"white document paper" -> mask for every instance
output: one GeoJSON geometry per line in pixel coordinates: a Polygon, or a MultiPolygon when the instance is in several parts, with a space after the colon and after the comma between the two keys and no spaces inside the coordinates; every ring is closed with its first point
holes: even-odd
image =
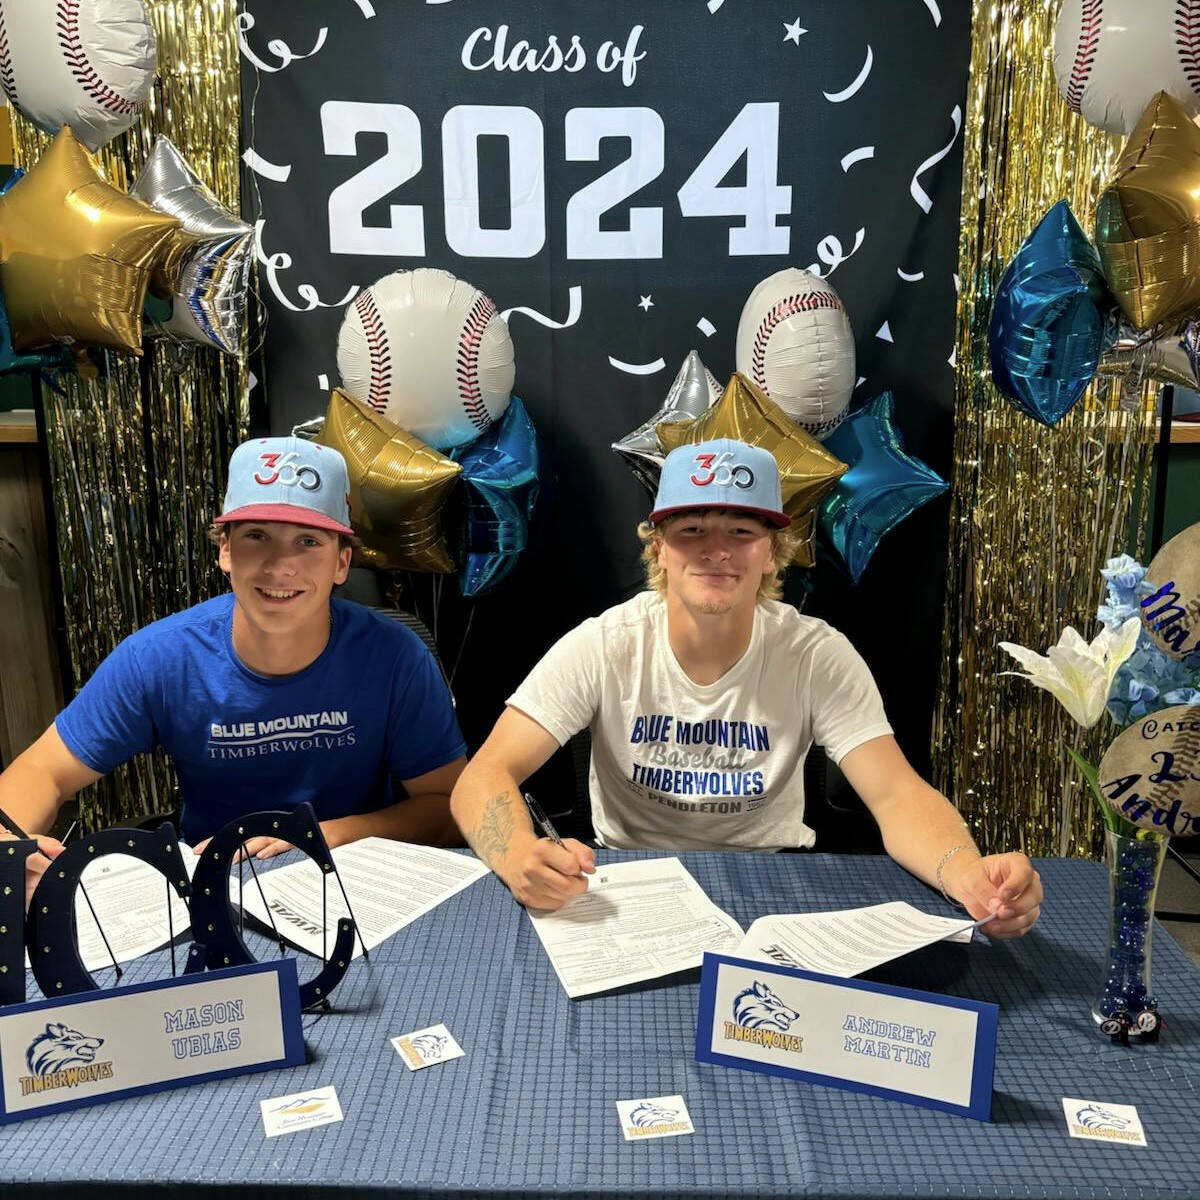
{"type": "Polygon", "coordinates": [[[772,962],[846,979],[940,940],[969,941],[977,922],[969,918],[946,918],[925,914],[905,902],[896,901],[862,908],[820,913],[769,915],[754,921],[734,954],[740,957],[772,962]]]}
{"type": "Polygon", "coordinates": [[[727,914],[715,906],[677,857],[608,864],[588,878],[588,891],[554,912],[529,912],[530,919],[568,996],[574,998],[666,975],[700,965],[704,951],[732,953],[742,937],[741,927],[727,914]]]}
{"type": "MultiPolygon", "coordinates": [[[[370,949],[490,872],[475,856],[371,836],[331,851],[365,945],[370,949]]],[[[245,880],[241,903],[246,914],[269,926],[272,920],[284,940],[318,957],[331,952],[339,919],[349,915],[335,876],[323,874],[312,861],[307,859],[257,873],[266,904],[252,880],[245,880]],[[325,888],[327,906],[323,918],[322,884],[325,888]]],[[[361,941],[355,937],[353,956],[358,957],[362,951],[361,941]]]]}
{"type": "MultiPolygon", "coordinates": [[[[111,966],[114,955],[120,964],[170,944],[172,931],[177,940],[190,929],[188,908],[173,887],[169,887],[163,874],[139,859],[123,854],[110,854],[88,864],[81,874],[82,887],[75,891],[77,942],[84,966],[90,972],[111,966]],[[97,917],[113,954],[106,947],[97,923],[97,917]],[[170,907],[168,915],[168,891],[170,895],[170,907]]],[[[198,859],[188,847],[181,845],[182,864],[190,880],[198,859]]]]}

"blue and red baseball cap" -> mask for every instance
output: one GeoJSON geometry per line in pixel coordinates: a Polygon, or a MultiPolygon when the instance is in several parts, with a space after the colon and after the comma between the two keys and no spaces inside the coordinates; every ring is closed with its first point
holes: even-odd
{"type": "Polygon", "coordinates": [[[788,527],[790,519],[783,511],[778,467],[774,456],[767,450],[727,438],[676,447],[664,459],[654,507],[648,519],[654,524],[676,512],[701,508],[724,508],[747,512],[778,528],[788,527]]]}
{"type": "Polygon", "coordinates": [[[228,482],[222,514],[216,518],[217,524],[238,521],[282,522],[351,535],[348,473],[345,460],[338,450],[295,436],[256,439],[240,444],[231,455],[228,482]]]}

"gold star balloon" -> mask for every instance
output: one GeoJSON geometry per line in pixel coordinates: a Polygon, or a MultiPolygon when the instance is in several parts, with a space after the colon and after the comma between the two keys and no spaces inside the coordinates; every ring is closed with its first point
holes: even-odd
{"type": "Polygon", "coordinates": [[[0,282],[7,305],[14,346],[19,350],[58,341],[91,344],[141,354],[142,309],[152,268],[180,222],[107,184],[92,157],[67,127],[63,127],[46,152],[19,182],[0,197],[0,282]]]}
{"type": "Polygon", "coordinates": [[[360,556],[368,565],[382,569],[448,573],[455,569],[443,535],[443,510],[463,468],[396,425],[381,414],[340,389],[333,390],[319,441],[340,451],[347,463],[350,485],[351,523],[365,547],[360,556]]]}
{"type": "Polygon", "coordinates": [[[792,518],[793,533],[801,546],[794,561],[801,566],[814,566],[813,539],[816,506],[849,468],[803,430],[770,398],[742,375],[734,374],[719,400],[705,412],[692,420],[660,423],[656,428],[664,454],[680,446],[718,438],[730,438],[771,451],[779,467],[784,512],[792,518]]]}
{"type": "Polygon", "coordinates": [[[1106,281],[1131,325],[1141,331],[1159,324],[1177,322],[1200,308],[1200,130],[1171,96],[1161,91],[1146,109],[1117,162],[1115,176],[1102,193],[1097,207],[1095,239],[1106,281]]]}

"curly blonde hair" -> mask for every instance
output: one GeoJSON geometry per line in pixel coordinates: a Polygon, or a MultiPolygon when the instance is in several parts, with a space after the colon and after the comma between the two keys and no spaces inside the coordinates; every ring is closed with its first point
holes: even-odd
{"type": "MultiPolygon", "coordinates": [[[[672,514],[656,525],[644,520],[638,525],[637,534],[643,545],[642,558],[648,589],[665,595],[667,585],[666,573],[657,561],[664,531],[673,522],[683,517],[723,510],[695,509],[672,514]]],[[[757,594],[759,600],[778,600],[782,594],[783,575],[794,560],[800,548],[800,544],[792,528],[776,528],[763,523],[771,542],[771,549],[774,560],[774,571],[762,575],[757,594]]]]}

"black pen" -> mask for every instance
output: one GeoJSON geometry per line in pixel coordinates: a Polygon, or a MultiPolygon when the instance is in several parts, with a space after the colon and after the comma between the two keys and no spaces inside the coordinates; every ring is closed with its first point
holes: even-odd
{"type": "Polygon", "coordinates": [[[548,817],[529,792],[524,792],[524,799],[536,824],[540,827],[544,835],[558,846],[563,846],[562,840],[548,817]]]}
{"type": "Polygon", "coordinates": [[[0,807],[0,823],[14,836],[21,839],[30,839],[28,834],[24,832],[21,827],[0,807]]]}

